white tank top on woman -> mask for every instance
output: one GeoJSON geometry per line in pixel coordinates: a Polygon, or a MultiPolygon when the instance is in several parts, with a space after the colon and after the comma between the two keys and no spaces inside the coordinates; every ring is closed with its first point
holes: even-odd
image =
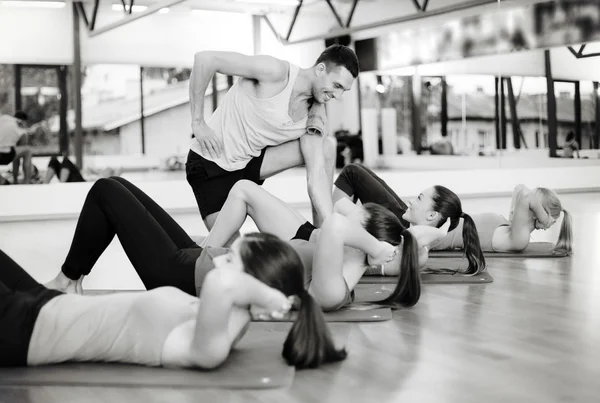
{"type": "Polygon", "coordinates": [[[280,93],[270,98],[258,99],[246,93],[238,80],[227,93],[219,106],[207,121],[208,126],[214,130],[217,136],[223,143],[223,154],[215,160],[202,152],[197,141],[193,138],[190,149],[205,158],[214,162],[222,168],[228,171],[242,170],[252,158],[259,156],[265,147],[279,145],[299,138],[306,133],[307,117],[297,122],[293,121],[288,112],[291,94],[299,72],[299,67],[289,63],[288,83],[280,93]]]}
{"type": "Polygon", "coordinates": [[[29,345],[27,361],[28,365],[37,365],[57,363],[68,361],[88,361],[125,362],[151,366],[160,366],[165,341],[172,330],[181,324],[196,317],[198,308],[198,299],[172,287],[162,287],[149,291],[120,293],[98,296],[86,296],[67,294],[55,297],[43,306],[36,321],[29,345]]]}

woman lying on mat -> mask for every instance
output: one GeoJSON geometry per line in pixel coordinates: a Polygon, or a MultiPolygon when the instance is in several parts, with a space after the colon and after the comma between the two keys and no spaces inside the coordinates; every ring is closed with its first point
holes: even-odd
{"type": "MultiPolygon", "coordinates": [[[[463,212],[461,202],[456,194],[443,186],[434,186],[423,191],[416,199],[411,202],[409,207],[393,192],[385,182],[365,166],[357,164],[350,164],[345,166],[335,182],[333,197],[334,203],[343,199],[352,199],[355,203],[359,200],[363,203],[378,203],[393,212],[406,227],[417,225],[440,227],[449,219],[451,223],[448,235],[433,245],[443,243],[450,236],[457,237],[461,247],[465,247],[465,253],[469,263],[466,273],[471,274],[479,273],[485,269],[485,260],[482,250],[486,242],[486,233],[481,231],[480,224],[475,222],[469,215],[463,212]]],[[[429,256],[427,247],[419,253],[429,256]]]]}
{"type": "Polygon", "coordinates": [[[354,288],[370,266],[375,266],[385,274],[398,277],[396,288],[390,296],[378,303],[393,306],[399,305],[407,307],[415,305],[420,298],[419,255],[418,245],[427,245],[446,236],[450,223],[439,229],[428,226],[416,226],[406,231],[396,216],[382,206],[373,203],[357,206],[347,200],[342,200],[334,205],[334,214],[327,218],[320,229],[316,229],[297,211],[253,182],[243,180],[236,183],[230,192],[213,228],[203,244],[209,247],[221,247],[240,229],[249,214],[260,231],[274,234],[283,239],[288,239],[300,255],[308,271],[307,288],[324,310],[337,310],[352,302],[354,288]]]}
{"type": "MultiPolygon", "coordinates": [[[[61,291],[81,293],[83,281],[116,234],[146,289],[151,289],[163,286],[174,286],[192,295],[197,295],[196,283],[201,286],[203,275],[213,267],[212,258],[228,251],[223,248],[200,248],[167,213],[142,191],[123,178],[115,177],[97,181],[90,189],[78,221],[71,247],[60,272],[47,286],[61,291]]],[[[444,236],[447,229],[417,226],[407,233],[393,214],[377,205],[358,208],[348,201],[344,202],[354,214],[344,211],[351,219],[338,215],[334,216],[323,230],[336,236],[325,235],[317,260],[321,269],[313,270],[312,276],[306,272],[306,282],[311,284],[313,296],[319,294],[318,302],[326,309],[338,309],[351,301],[351,291],[365,269],[365,252],[370,255],[369,263],[383,265],[385,273],[398,275],[402,271],[397,288],[388,301],[412,307],[420,297],[420,284],[417,269],[417,246],[411,231],[420,237],[423,244],[427,244],[444,236]],[[345,244],[361,250],[348,249],[347,264],[354,266],[342,269],[341,263],[345,244]],[[376,236],[371,236],[359,223],[369,208],[367,229],[376,236]],[[397,245],[403,240],[403,252],[396,254],[396,247],[375,238],[386,240],[397,245]],[[340,253],[330,253],[333,247],[340,253]]],[[[291,240],[297,230],[299,235],[307,228],[302,217],[278,199],[244,181],[232,189],[227,202],[221,211],[217,229],[213,228],[211,246],[223,244],[243,223],[248,209],[261,229],[291,240]],[[248,189],[254,189],[254,193],[265,197],[250,201],[248,189]]],[[[305,256],[312,257],[315,244],[296,248],[305,256]]]]}
{"type": "Polygon", "coordinates": [[[469,260],[469,272],[477,272],[486,266],[481,251],[522,251],[528,246],[531,232],[535,229],[546,229],[553,225],[563,211],[564,217],[555,251],[572,253],[571,218],[567,211],[563,209],[556,193],[546,188],[538,188],[531,190],[522,185],[516,186],[513,195],[509,220],[496,213],[487,213],[468,215],[463,213],[460,200],[454,193],[442,186],[435,186],[424,191],[407,206],[387,184],[373,172],[363,165],[351,164],[345,166],[335,183],[333,201],[345,198],[352,198],[355,203],[358,199],[363,203],[373,202],[381,204],[392,211],[406,225],[413,224],[441,226],[448,217],[452,220],[450,231],[444,239],[434,245],[433,249],[441,250],[448,249],[464,249],[469,260]]]}
{"type": "Polygon", "coordinates": [[[94,296],[67,294],[46,288],[38,283],[7,255],[0,250],[0,366],[31,366],[73,361],[106,361],[158,366],[196,367],[210,369],[221,365],[248,328],[252,313],[281,319],[295,304],[299,304],[298,316],[285,341],[282,354],[288,363],[299,368],[313,368],[325,363],[345,360],[346,350],[336,350],[319,306],[304,289],[304,268],[301,259],[289,244],[271,235],[254,233],[238,239],[227,254],[213,259],[216,268],[205,274],[199,299],[172,287],[162,287],[146,292],[131,292],[94,296]]]}

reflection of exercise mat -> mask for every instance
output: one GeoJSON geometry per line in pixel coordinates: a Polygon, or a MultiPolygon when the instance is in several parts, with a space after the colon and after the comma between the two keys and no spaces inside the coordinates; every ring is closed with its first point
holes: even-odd
{"type": "MultiPolygon", "coordinates": [[[[349,306],[334,312],[325,312],[324,314],[326,322],[372,322],[387,321],[392,319],[392,313],[390,308],[384,307],[377,305],[365,303],[354,303],[349,306]]],[[[294,322],[298,312],[293,311],[283,319],[261,319],[253,318],[253,321],[260,322],[294,322]]]]}
{"type": "MultiPolygon", "coordinates": [[[[471,284],[490,283],[494,280],[487,270],[476,275],[472,275],[464,274],[464,270],[468,267],[468,260],[454,256],[453,259],[439,259],[431,258],[427,263],[426,267],[420,271],[421,281],[424,284],[440,284],[444,283],[451,284],[471,284]]],[[[394,276],[364,276],[360,279],[359,284],[396,284],[398,278],[394,276]]]]}
{"type": "MultiPolygon", "coordinates": [[[[540,258],[566,257],[568,254],[563,252],[559,253],[553,252],[554,244],[549,242],[531,242],[525,250],[521,252],[483,252],[486,258],[517,257],[540,258]]],[[[429,251],[430,257],[441,258],[446,258],[450,257],[454,258],[462,256],[464,252],[461,250],[442,250],[438,251],[429,251]]]]}
{"type": "Polygon", "coordinates": [[[36,367],[0,368],[0,386],[37,386],[41,385],[123,387],[171,387],[193,389],[213,388],[222,389],[265,389],[291,386],[295,370],[286,364],[281,355],[282,343],[280,334],[273,332],[257,331],[250,329],[224,364],[216,370],[168,369],[122,364],[98,363],[73,363],[36,367]]]}

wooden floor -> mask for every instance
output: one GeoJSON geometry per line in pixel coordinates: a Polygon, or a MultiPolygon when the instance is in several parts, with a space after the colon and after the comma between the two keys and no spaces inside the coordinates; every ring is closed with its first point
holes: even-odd
{"type": "MultiPolygon", "coordinates": [[[[571,258],[549,259],[488,259],[488,267],[496,282],[486,285],[429,285],[424,287],[421,301],[412,309],[395,311],[393,321],[370,324],[335,324],[331,329],[346,345],[350,355],[345,362],[315,370],[298,371],[290,389],[251,391],[38,387],[0,389],[0,402],[150,402],[435,402],[485,403],[502,401],[535,403],[564,402],[596,403],[600,397],[600,195],[566,195],[562,201],[574,214],[576,254],[571,258]]],[[[3,225],[0,231],[0,247],[29,261],[23,266],[30,267],[36,260],[35,277],[45,280],[59,268],[41,271],[40,267],[56,264],[42,259],[53,254],[59,262],[70,242],[64,240],[58,248],[55,234],[63,230],[50,223],[38,225],[38,232],[34,228],[3,225]]],[[[495,203],[504,206],[506,200],[498,201],[481,200],[464,209],[468,211],[487,210],[495,203]]],[[[112,277],[97,281],[117,287],[123,283],[112,277]]],[[[535,234],[542,238],[554,234],[535,234]]],[[[365,292],[358,288],[358,297],[365,292]]],[[[281,343],[286,338],[282,330],[281,343]]]]}

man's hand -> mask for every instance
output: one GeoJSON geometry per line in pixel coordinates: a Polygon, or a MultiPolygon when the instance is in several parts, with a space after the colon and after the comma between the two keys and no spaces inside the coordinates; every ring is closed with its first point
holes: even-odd
{"type": "Polygon", "coordinates": [[[208,155],[212,158],[215,159],[221,156],[223,151],[223,146],[222,141],[218,139],[215,132],[208,126],[204,120],[197,122],[193,122],[192,127],[193,132],[196,140],[200,146],[201,150],[204,155],[208,155]]]}

